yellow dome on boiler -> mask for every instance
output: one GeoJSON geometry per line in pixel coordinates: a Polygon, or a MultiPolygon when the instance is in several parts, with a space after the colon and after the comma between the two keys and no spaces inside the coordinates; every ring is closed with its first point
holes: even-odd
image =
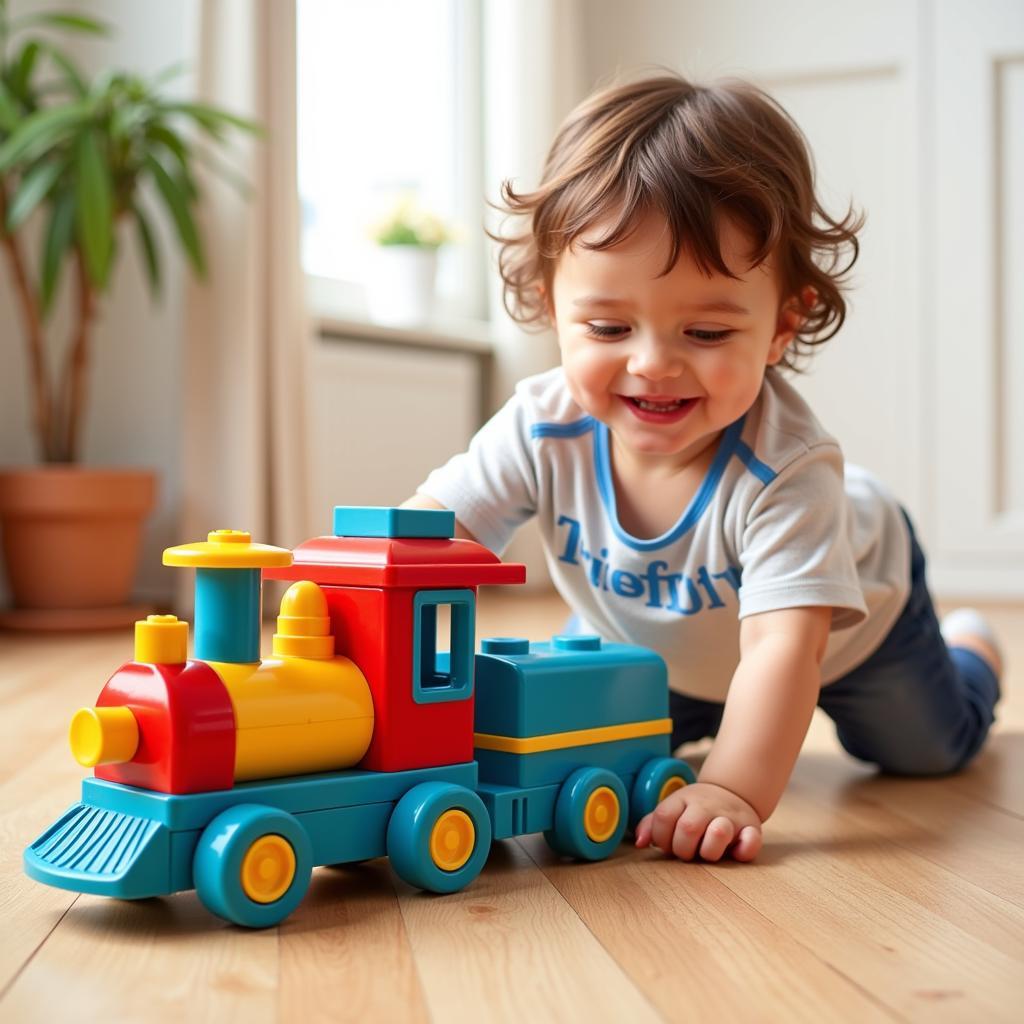
{"type": "Polygon", "coordinates": [[[310,581],[298,581],[288,588],[282,599],[277,623],[278,627],[273,639],[273,655],[279,657],[296,657],[318,659],[328,659],[334,656],[334,642],[326,598],[320,586],[310,581]]]}

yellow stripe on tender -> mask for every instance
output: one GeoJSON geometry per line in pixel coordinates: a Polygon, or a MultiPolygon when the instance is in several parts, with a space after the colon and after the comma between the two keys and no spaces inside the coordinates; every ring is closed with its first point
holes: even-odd
{"type": "Polygon", "coordinates": [[[478,733],[474,733],[474,747],[481,749],[520,754],[536,753],[592,744],[631,739],[672,733],[672,720],[666,718],[557,733],[524,738],[478,733]]]}

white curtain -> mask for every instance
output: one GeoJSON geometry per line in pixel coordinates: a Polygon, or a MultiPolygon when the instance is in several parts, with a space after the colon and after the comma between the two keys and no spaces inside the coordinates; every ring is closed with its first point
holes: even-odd
{"type": "MultiPolygon", "coordinates": [[[[484,0],[482,65],[485,103],[484,164],[487,199],[497,200],[502,180],[513,179],[518,191],[537,187],[547,151],[560,124],[587,91],[583,55],[583,0],[518,0],[514,3],[497,0],[484,0]]],[[[504,314],[500,280],[495,272],[490,279],[489,308],[497,352],[498,379],[494,392],[499,397],[509,394],[517,379],[556,365],[558,357],[554,334],[540,335],[524,332],[504,314]]],[[[492,212],[487,221],[493,231],[500,222],[500,218],[492,212]]]]}
{"type": "MultiPolygon", "coordinates": [[[[311,328],[303,304],[296,169],[295,0],[200,0],[199,97],[256,119],[266,127],[264,138],[243,140],[240,163],[255,192],[245,201],[228,186],[212,180],[201,226],[208,244],[208,285],[189,284],[187,291],[184,388],[187,405],[183,457],[183,538],[198,539],[214,528],[248,529],[258,541],[294,547],[308,532],[304,391],[311,328]]],[[[534,186],[556,127],[586,90],[582,59],[582,0],[483,0],[484,146],[485,189],[488,198],[496,199],[502,178],[514,178],[519,188],[534,186]]],[[[503,313],[495,274],[490,304],[498,367],[497,396],[507,394],[516,379],[555,364],[558,357],[552,336],[524,335],[503,313]]],[[[536,562],[529,539],[520,557],[536,562]]]]}
{"type": "MultiPolygon", "coordinates": [[[[484,175],[487,199],[496,201],[503,179],[513,179],[518,192],[538,185],[545,157],[559,125],[590,88],[584,70],[584,0],[483,0],[484,175]]],[[[540,334],[522,331],[504,312],[499,275],[490,273],[488,303],[496,357],[496,377],[493,392],[500,405],[519,379],[557,365],[559,357],[554,331],[540,334]]],[[[527,565],[528,588],[546,589],[550,584],[535,520],[519,531],[504,557],[527,565]]],[[[492,211],[487,220],[492,232],[499,226],[501,218],[492,211]]]]}
{"type": "Polygon", "coordinates": [[[231,162],[253,186],[248,198],[215,177],[208,180],[200,227],[207,244],[208,282],[189,284],[186,292],[184,389],[186,404],[183,449],[183,537],[196,540],[217,527],[250,530],[255,541],[290,547],[303,540],[307,528],[304,397],[310,325],[305,311],[299,248],[299,209],[296,172],[295,0],[202,0],[199,18],[198,98],[254,119],[265,128],[262,137],[243,137],[231,162]]]}

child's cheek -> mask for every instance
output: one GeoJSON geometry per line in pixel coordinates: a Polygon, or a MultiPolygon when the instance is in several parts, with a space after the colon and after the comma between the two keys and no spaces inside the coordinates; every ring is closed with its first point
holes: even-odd
{"type": "Polygon", "coordinates": [[[565,362],[566,375],[570,390],[578,402],[581,396],[578,392],[586,392],[595,397],[607,390],[615,373],[601,350],[588,347],[570,354],[569,360],[565,362]]]}
{"type": "Polygon", "coordinates": [[[712,396],[747,407],[757,398],[763,377],[763,370],[747,359],[741,358],[737,355],[718,359],[709,367],[705,378],[707,390],[712,396]]]}

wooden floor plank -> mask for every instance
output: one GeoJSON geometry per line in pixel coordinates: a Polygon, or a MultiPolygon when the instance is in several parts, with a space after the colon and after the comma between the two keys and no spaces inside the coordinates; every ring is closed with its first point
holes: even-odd
{"type": "MultiPolygon", "coordinates": [[[[795,775],[796,780],[827,789],[838,807],[870,810],[876,821],[884,822],[892,841],[944,867],[964,879],[1024,908],[1024,873],[1019,866],[1024,843],[1024,819],[959,792],[940,778],[926,779],[887,777],[836,758],[816,756],[800,758],[795,775]]],[[[967,771],[978,774],[986,770],[982,760],[967,771]]]]}
{"type": "Polygon", "coordinates": [[[81,895],[6,993],[2,1006],[7,1021],[50,1021],[55,1020],[176,1022],[197,1017],[217,1021],[261,1024],[278,1020],[278,930],[255,932],[230,927],[212,918],[191,892],[164,899],[123,902],[81,895]]]}
{"type": "Polygon", "coordinates": [[[745,864],[706,865],[706,869],[784,931],[822,957],[837,971],[877,997],[900,1016],[913,1020],[962,1022],[967,1015],[985,1015],[992,1020],[1016,1020],[1020,993],[1021,960],[976,937],[947,916],[948,908],[932,909],[903,890],[895,871],[886,878],[861,866],[852,854],[873,846],[878,841],[850,821],[819,814],[815,801],[801,800],[799,789],[789,792],[770,822],[772,836],[751,872],[745,864]]]}
{"type": "Polygon", "coordinates": [[[281,984],[278,1000],[279,1020],[299,1020],[310,1023],[331,1022],[401,1021],[407,1024],[425,1024],[430,1020],[412,949],[387,862],[383,859],[338,869],[322,868],[315,871],[307,898],[280,930],[281,984]]]}
{"type": "MultiPolygon", "coordinates": [[[[895,1019],[866,992],[834,970],[698,865],[671,860],[656,852],[624,850],[607,862],[583,866],[556,858],[539,835],[518,840],[612,956],[622,965],[638,987],[647,992],[667,1021],[689,1021],[727,1017],[738,1020],[835,1021],[863,1022],[895,1019]]],[[[750,864],[744,868],[755,876],[759,868],[750,864]]]]}
{"type": "Polygon", "coordinates": [[[62,642],[43,647],[36,643],[36,657],[25,660],[20,669],[12,669],[5,656],[0,655],[0,671],[3,675],[7,701],[4,743],[0,745],[0,782],[7,780],[42,749],[52,749],[55,755],[73,763],[67,742],[68,728],[72,714],[80,706],[93,704],[103,685],[116,668],[131,657],[131,649],[107,636],[85,636],[73,642],[64,637],[62,642]]]}
{"type": "Polygon", "coordinates": [[[956,792],[1024,820],[1024,786],[1020,785],[1024,777],[1024,724],[1018,727],[996,730],[971,768],[948,779],[949,786],[956,792]]]}
{"type": "Polygon", "coordinates": [[[444,897],[429,896],[399,884],[400,901],[433,1020],[451,1024],[477,1024],[481,1019],[519,1024],[523,1021],[655,1022],[660,1019],[652,1004],[521,848],[513,841],[496,842],[484,874],[466,891],[444,897]]]}
{"type": "Polygon", "coordinates": [[[7,987],[16,973],[49,935],[76,898],[76,894],[40,885],[25,876],[22,866],[23,849],[79,797],[84,770],[75,762],[67,745],[68,709],[91,702],[109,673],[115,643],[104,635],[56,645],[35,643],[36,657],[24,662],[20,699],[10,704],[3,754],[7,771],[0,770],[0,906],[4,926],[0,931],[0,992],[7,987]]]}
{"type": "Polygon", "coordinates": [[[900,844],[899,837],[892,834],[890,818],[870,805],[838,804],[826,788],[811,784],[803,776],[791,784],[776,820],[784,822],[794,814],[805,814],[829,843],[842,843],[842,859],[954,924],[974,937],[1024,964],[1024,910],[978,886],[967,882],[952,871],[900,844]]]}

